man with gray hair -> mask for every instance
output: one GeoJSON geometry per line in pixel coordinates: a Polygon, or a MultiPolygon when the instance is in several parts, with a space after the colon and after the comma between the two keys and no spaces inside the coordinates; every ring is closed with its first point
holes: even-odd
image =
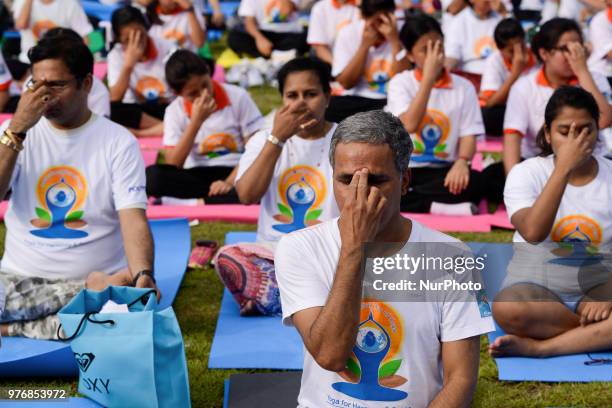
{"type": "Polygon", "coordinates": [[[304,367],[298,403],[299,407],[462,407],[470,405],[478,376],[480,334],[494,330],[492,318],[481,315],[476,302],[389,302],[362,298],[363,258],[362,245],[367,242],[391,243],[434,242],[458,242],[452,238],[404,217],[400,214],[400,197],[407,192],[410,179],[408,165],[412,148],[411,140],[399,119],[384,111],[372,111],[351,116],[338,126],[331,140],[330,159],[333,170],[334,194],[341,213],[339,218],[284,236],[279,243],[275,257],[276,270],[281,296],[284,324],[296,326],[305,344],[304,367]]]}

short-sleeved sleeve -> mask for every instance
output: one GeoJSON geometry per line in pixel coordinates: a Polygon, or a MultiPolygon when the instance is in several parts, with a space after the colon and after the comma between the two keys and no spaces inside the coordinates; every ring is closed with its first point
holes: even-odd
{"type": "Polygon", "coordinates": [[[14,19],[17,20],[22,9],[25,4],[25,0],[15,0],[12,5],[12,14],[14,19]]]}
{"type": "Polygon", "coordinates": [[[507,177],[504,190],[504,203],[507,209],[509,220],[519,210],[530,207],[534,204],[542,190],[536,184],[536,178],[533,173],[535,169],[533,165],[534,160],[540,160],[540,158],[532,158],[518,164],[513,167],[507,177]]]}
{"type": "Polygon", "coordinates": [[[478,303],[475,301],[457,301],[445,302],[442,306],[442,318],[440,332],[441,342],[448,342],[460,340],[494,331],[495,327],[491,316],[482,316],[480,310],[478,303]]]}
{"type": "Polygon", "coordinates": [[[248,137],[264,127],[264,119],[260,111],[250,95],[245,91],[240,98],[238,105],[240,119],[240,125],[242,136],[248,137]]]}
{"type": "Polygon", "coordinates": [[[357,38],[351,38],[356,31],[353,27],[353,23],[341,29],[338,34],[333,50],[332,72],[332,76],[336,77],[341,74],[351,61],[361,41],[361,35],[357,38]]]}
{"type": "Polygon", "coordinates": [[[238,15],[241,17],[255,17],[257,14],[257,1],[255,0],[241,0],[240,5],[238,11],[238,15]]]}
{"type": "Polygon", "coordinates": [[[394,76],[389,83],[387,105],[385,109],[389,112],[398,117],[409,109],[413,99],[414,99],[414,95],[410,91],[406,83],[408,79],[408,75],[411,75],[407,70],[406,72],[394,76]]]}
{"type": "Polygon", "coordinates": [[[188,119],[182,108],[182,98],[178,98],[169,105],[164,115],[164,122],[163,145],[167,147],[173,147],[178,144],[188,123],[188,119]]]}
{"type": "Polygon", "coordinates": [[[500,71],[499,60],[500,57],[499,52],[495,52],[486,59],[480,87],[481,91],[484,92],[492,91],[494,92],[500,89],[504,82],[504,77],[500,71]]]}
{"type": "Polygon", "coordinates": [[[311,45],[324,45],[331,46],[333,43],[333,39],[326,38],[324,26],[327,24],[325,17],[324,2],[320,1],[314,5],[312,9],[309,23],[307,39],[307,43],[311,45]]]}
{"type": "MultiPolygon", "coordinates": [[[[146,187],[145,167],[138,143],[134,137],[125,130],[117,125],[116,128],[120,128],[123,134],[116,138],[117,142],[115,149],[113,149],[111,158],[112,188],[114,204],[116,210],[120,210],[130,208],[139,208],[146,209],[147,204],[146,187]]],[[[108,129],[116,132],[116,129],[108,129]]]]}
{"type": "Polygon", "coordinates": [[[325,305],[329,293],[329,289],[318,273],[320,267],[316,262],[320,255],[313,250],[312,243],[307,242],[302,234],[291,234],[281,238],[275,252],[275,270],[281,297],[283,325],[292,325],[291,317],[299,311],[314,307],[321,307],[325,305]]]}
{"type": "Polygon", "coordinates": [[[462,41],[464,40],[463,35],[462,28],[463,20],[460,16],[456,16],[448,27],[448,31],[445,36],[444,47],[444,52],[446,57],[456,59],[460,61],[462,60],[462,41]]]}
{"type": "Polygon", "coordinates": [[[529,121],[529,101],[524,89],[526,82],[530,77],[528,76],[520,79],[514,84],[509,93],[506,109],[504,116],[504,124],[503,128],[505,133],[518,131],[523,137],[527,132],[529,121]]]}
{"type": "Polygon", "coordinates": [[[473,135],[477,136],[485,133],[482,115],[478,98],[474,86],[470,83],[464,85],[465,93],[464,102],[461,107],[462,111],[459,127],[459,137],[463,137],[473,135]]]}
{"type": "Polygon", "coordinates": [[[608,80],[605,76],[598,73],[592,73],[592,76],[595,83],[597,87],[604,96],[605,96],[609,103],[612,101],[612,93],[610,83],[608,80]]]}
{"type": "Polygon", "coordinates": [[[89,95],[88,100],[88,106],[92,112],[96,113],[97,115],[102,116],[109,118],[110,116],[110,94],[108,90],[104,84],[100,81],[98,79],[94,78],[92,89],[89,95]]]}
{"type": "Polygon", "coordinates": [[[116,44],[114,48],[109,52],[107,60],[108,66],[107,76],[108,86],[111,87],[115,85],[119,78],[121,72],[122,66],[122,54],[119,49],[120,45],[116,44]]]}
{"type": "Polygon", "coordinates": [[[245,152],[241,155],[240,160],[238,166],[238,170],[235,181],[237,182],[253,163],[259,155],[265,144],[268,133],[264,131],[260,131],[250,138],[245,147],[245,152]]]}
{"type": "Polygon", "coordinates": [[[83,37],[87,35],[93,31],[93,28],[88,19],[80,2],[74,1],[66,2],[66,4],[70,4],[70,7],[68,11],[70,16],[69,20],[70,22],[70,28],[77,32],[77,33],[83,37]]]}

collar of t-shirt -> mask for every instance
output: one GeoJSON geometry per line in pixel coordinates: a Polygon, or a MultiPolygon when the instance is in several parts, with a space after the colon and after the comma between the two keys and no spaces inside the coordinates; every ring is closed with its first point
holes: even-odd
{"type": "MultiPolygon", "coordinates": [[[[422,237],[424,229],[424,226],[418,222],[414,221],[415,220],[410,220],[412,225],[411,228],[410,235],[405,243],[422,242],[422,237]]],[[[335,240],[340,247],[341,245],[341,238],[338,224],[339,216],[333,220],[333,235],[335,240]]]]}
{"type": "MultiPolygon", "coordinates": [[[[231,102],[227,93],[221,84],[214,80],[212,81],[213,93],[213,97],[216,104],[216,108],[215,112],[223,109],[231,105],[231,102]]],[[[186,113],[188,117],[191,117],[193,103],[189,100],[185,98],[183,100],[185,113],[186,113]]]]}
{"type": "Polygon", "coordinates": [[[52,123],[48,119],[44,119],[48,128],[52,133],[61,137],[65,138],[65,140],[73,140],[75,136],[78,136],[85,133],[83,130],[90,126],[97,118],[97,116],[95,113],[91,112],[90,118],[82,125],[76,128],[70,129],[61,129],[54,127],[52,123]]]}
{"type": "Polygon", "coordinates": [[[356,0],[349,0],[347,1],[343,4],[340,3],[336,0],[331,0],[332,5],[335,9],[339,9],[346,5],[351,5],[355,6],[356,4],[356,0]]]}
{"type": "Polygon", "coordinates": [[[181,7],[177,5],[173,8],[170,10],[166,12],[162,11],[161,6],[158,4],[155,9],[156,14],[161,15],[176,15],[181,13],[186,10],[181,7]]]}
{"type": "Polygon", "coordinates": [[[146,57],[145,61],[149,61],[153,60],[157,58],[158,52],[156,47],[151,37],[148,37],[147,42],[147,47],[145,53],[145,57],[146,57]]]}
{"type": "MultiPolygon", "coordinates": [[[[432,87],[437,88],[452,89],[453,82],[450,73],[445,68],[442,73],[432,87]]],[[[414,73],[415,79],[420,82],[423,76],[422,72],[419,68],[415,68],[414,73]]]]}
{"type": "MultiPolygon", "coordinates": [[[[526,65],[522,72],[524,72],[530,69],[534,66],[535,66],[536,62],[535,56],[531,50],[528,50],[528,60],[526,65]]],[[[502,53],[502,59],[505,66],[508,71],[511,71],[512,67],[512,61],[508,60],[502,53]]]]}
{"type": "MultiPolygon", "coordinates": [[[[547,78],[545,74],[544,66],[542,66],[538,72],[535,79],[536,79],[536,84],[544,87],[548,87],[552,88],[552,86],[547,78]]],[[[569,85],[575,86],[579,84],[577,77],[575,76],[569,80],[569,85]]]]}

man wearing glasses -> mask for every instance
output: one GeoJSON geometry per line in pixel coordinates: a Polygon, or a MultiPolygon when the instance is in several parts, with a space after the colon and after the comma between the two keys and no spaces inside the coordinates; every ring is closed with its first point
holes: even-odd
{"type": "Polygon", "coordinates": [[[145,213],[146,205],[144,165],[136,141],[126,129],[90,111],[87,100],[92,84],[93,58],[87,47],[80,41],[52,38],[41,41],[27,53],[32,64],[32,82],[22,96],[13,119],[0,130],[0,197],[11,191],[9,208],[5,218],[7,230],[4,256],[0,265],[0,286],[4,286],[7,301],[0,305],[0,334],[38,338],[55,338],[59,321],[55,313],[85,286],[98,290],[109,284],[156,288],[153,272],[153,243],[145,213]]]}

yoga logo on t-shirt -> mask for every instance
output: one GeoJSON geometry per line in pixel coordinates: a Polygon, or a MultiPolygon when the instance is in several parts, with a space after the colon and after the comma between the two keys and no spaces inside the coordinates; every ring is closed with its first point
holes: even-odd
{"type": "Polygon", "coordinates": [[[270,0],[265,7],[265,15],[269,23],[280,23],[287,22],[289,15],[290,17],[290,12],[283,13],[281,6],[281,0],[270,0]]]}
{"type": "Polygon", "coordinates": [[[35,23],[32,28],[32,32],[36,40],[38,40],[43,37],[45,33],[56,26],[54,22],[49,20],[40,20],[35,23]]]}
{"type": "Polygon", "coordinates": [[[588,243],[597,246],[602,242],[602,228],[596,221],[589,217],[584,215],[569,215],[560,219],[553,227],[551,235],[551,239],[556,242],[577,243],[588,243]]]}
{"type": "Polygon", "coordinates": [[[181,31],[176,29],[168,29],[163,33],[164,38],[175,43],[177,46],[181,46],[185,43],[186,38],[185,34],[181,31]]]}
{"type": "Polygon", "coordinates": [[[239,151],[234,137],[230,134],[221,132],[222,133],[217,133],[206,136],[204,140],[200,144],[198,148],[198,154],[207,156],[210,159],[239,151]]]}
{"type": "Polygon", "coordinates": [[[136,87],[136,93],[139,99],[148,102],[156,102],[164,96],[166,89],[164,84],[157,78],[150,76],[144,76],[138,80],[136,87]]]}
{"type": "Polygon", "coordinates": [[[366,78],[369,85],[370,89],[381,94],[386,94],[388,81],[393,77],[392,65],[390,61],[385,59],[374,59],[366,69],[366,78]]]}
{"type": "Polygon", "coordinates": [[[450,121],[444,113],[438,110],[432,109],[428,109],[420,124],[416,134],[412,136],[414,147],[414,156],[410,158],[416,162],[434,162],[445,163],[448,156],[446,151],[447,147],[446,141],[450,133],[451,127],[450,121]]]}
{"type": "Polygon", "coordinates": [[[399,401],[408,397],[408,393],[394,389],[406,383],[407,379],[397,374],[403,360],[398,358],[403,342],[403,331],[401,317],[391,306],[382,302],[364,300],[361,306],[360,322],[353,352],[347,363],[347,368],[338,374],[348,382],[337,382],[332,384],[333,389],[351,397],[369,401],[399,401]]]}
{"type": "Polygon", "coordinates": [[[275,230],[284,233],[288,233],[313,225],[320,223],[319,218],[323,211],[319,206],[323,203],[327,193],[327,189],[326,180],[318,169],[310,166],[301,165],[289,168],[281,175],[278,185],[278,192],[282,202],[276,204],[280,213],[272,217],[281,224],[272,225],[275,230]]]}
{"type": "Polygon", "coordinates": [[[478,39],[474,44],[474,53],[478,58],[482,59],[486,59],[496,48],[495,42],[491,36],[485,36],[478,39]]]}
{"type": "Polygon", "coordinates": [[[82,219],[84,212],[82,208],[88,193],[86,180],[78,170],[69,166],[58,166],[47,169],[41,176],[37,184],[36,193],[40,206],[35,208],[37,218],[31,220],[31,224],[39,229],[29,231],[33,235],[44,238],[83,238],[88,236],[87,232],[80,230],[86,226],[87,222],[82,219]]]}

